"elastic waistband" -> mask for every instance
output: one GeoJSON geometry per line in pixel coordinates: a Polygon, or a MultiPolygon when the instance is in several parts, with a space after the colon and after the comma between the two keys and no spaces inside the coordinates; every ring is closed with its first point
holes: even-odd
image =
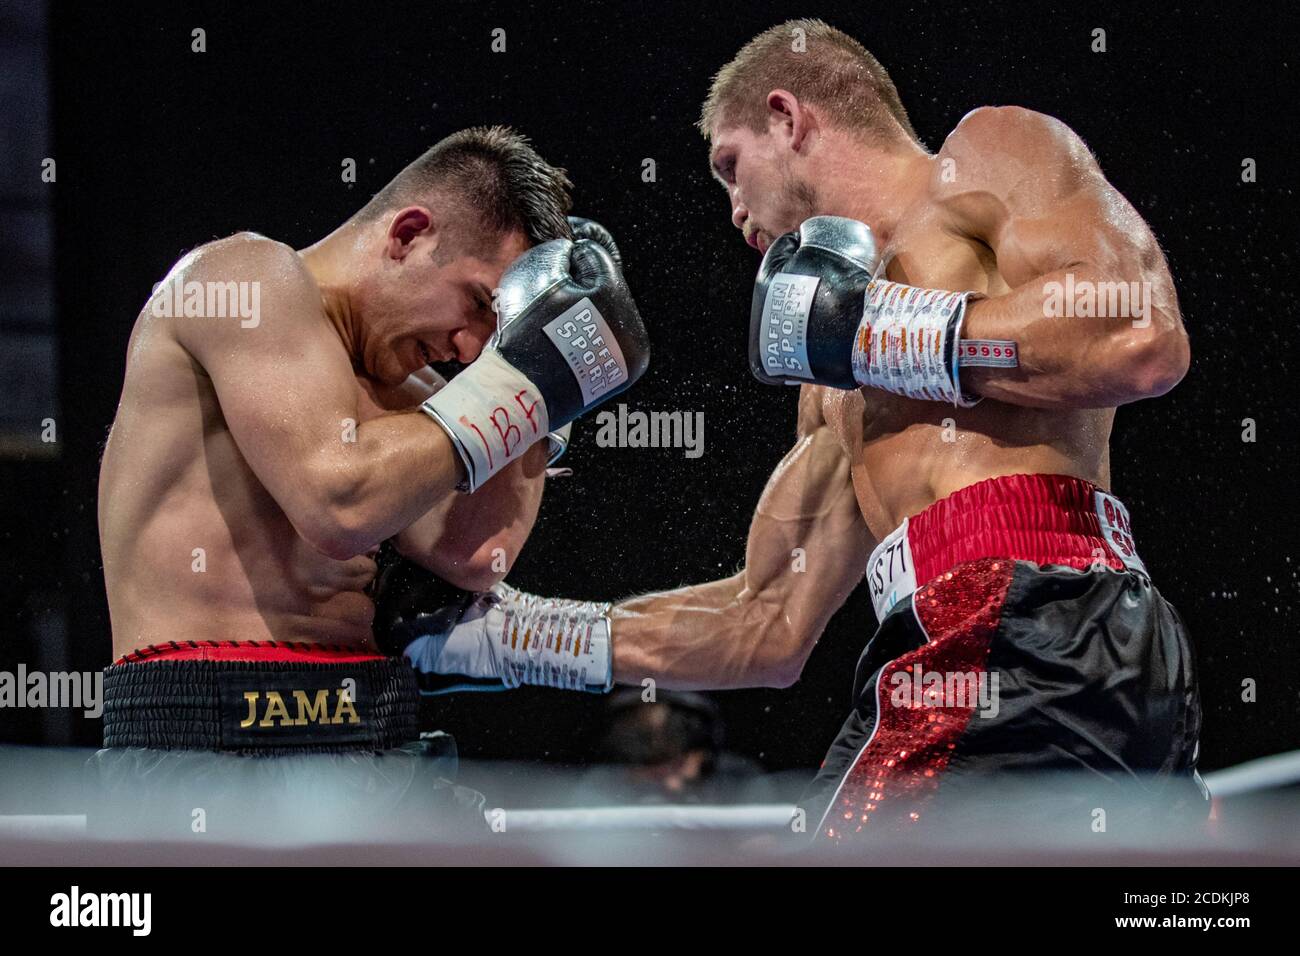
{"type": "Polygon", "coordinates": [[[879,617],[913,590],[960,563],[987,558],[1001,558],[1080,568],[1102,566],[1146,572],[1133,543],[1129,513],[1118,499],[1085,480],[1069,476],[1024,474],[987,479],[959,490],[909,518],[879,544],[868,565],[868,580],[879,617]]]}
{"type": "Polygon", "coordinates": [[[139,648],[117,659],[114,664],[137,663],[165,660],[266,661],[273,662],[328,663],[350,663],[385,659],[383,655],[375,651],[365,651],[346,645],[275,641],[170,641],[139,648]]]}
{"type": "Polygon", "coordinates": [[[157,660],[114,664],[104,670],[104,743],[106,747],[143,747],[159,749],[229,751],[254,754],[365,751],[395,748],[418,738],[417,716],[419,697],[414,673],[403,658],[376,658],[327,664],[309,660],[157,660]]]}

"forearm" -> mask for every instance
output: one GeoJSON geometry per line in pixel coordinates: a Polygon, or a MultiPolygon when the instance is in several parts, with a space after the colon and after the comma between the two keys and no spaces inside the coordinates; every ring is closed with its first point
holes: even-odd
{"type": "Polygon", "coordinates": [[[746,588],[743,574],[705,584],[631,598],[615,605],[612,612],[614,682],[639,686],[647,677],[666,689],[720,689],[788,685],[790,654],[778,630],[767,625],[778,616],[746,588]]]}
{"type": "Polygon", "coordinates": [[[820,423],[819,398],[813,389],[801,396],[801,436],[768,482],[751,523],[744,570],[731,578],[628,599],[616,605],[532,596],[500,585],[487,617],[478,619],[477,628],[456,626],[450,635],[431,635],[418,650],[419,668],[425,674],[454,675],[571,687],[579,680],[585,689],[606,689],[611,681],[638,686],[648,679],[667,688],[686,689],[788,686],[795,681],[828,620],[862,576],[872,543],[855,498],[848,461],[831,431],[820,423]],[[489,631],[499,635],[507,627],[524,638],[507,646],[484,636],[489,631]],[[530,628],[546,631],[541,640],[530,639],[530,628]]]}
{"type": "Polygon", "coordinates": [[[744,570],[730,578],[630,599],[614,606],[612,624],[615,682],[636,684],[649,677],[671,688],[728,688],[792,685],[831,617],[862,577],[872,545],[854,493],[848,460],[833,433],[820,420],[820,399],[815,389],[801,394],[801,437],[776,469],[757,506],[747,541],[744,570]]]}
{"type": "Polygon", "coordinates": [[[305,483],[317,489],[317,502],[307,510],[315,514],[313,533],[303,535],[331,556],[345,557],[364,552],[411,525],[456,490],[464,469],[445,431],[419,411],[411,411],[382,417],[356,426],[355,441],[344,441],[314,459],[305,483]]]}
{"type": "Polygon", "coordinates": [[[970,302],[962,327],[962,339],[1015,341],[1019,358],[1016,368],[962,368],[963,391],[1022,406],[1054,408],[1091,408],[1115,406],[1162,394],[1172,388],[1186,371],[1187,343],[1169,285],[1144,281],[1127,281],[1088,267],[1071,267],[1041,276],[1003,295],[970,302]]]}
{"type": "Polygon", "coordinates": [[[395,537],[398,552],[456,585],[471,590],[482,591],[503,580],[517,558],[536,521],[545,483],[546,449],[541,442],[472,494],[449,494],[395,537]]]}

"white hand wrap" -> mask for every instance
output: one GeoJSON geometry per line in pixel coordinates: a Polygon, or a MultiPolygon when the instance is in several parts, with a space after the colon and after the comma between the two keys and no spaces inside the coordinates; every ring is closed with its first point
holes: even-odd
{"type": "Polygon", "coordinates": [[[958,379],[957,348],[969,293],[922,289],[876,277],[867,285],[863,316],[854,340],[852,361],[855,380],[860,384],[913,398],[949,402],[962,407],[973,406],[978,400],[962,396],[958,379]]]}
{"type": "Polygon", "coordinates": [[[974,293],[923,289],[877,277],[869,283],[865,295],[863,317],[855,337],[852,361],[855,380],[860,384],[919,399],[948,402],[961,407],[971,407],[980,400],[962,393],[959,377],[960,367],[1017,367],[1018,361],[1016,342],[999,340],[962,340],[961,333],[967,305],[974,293]]]}
{"type": "Polygon", "coordinates": [[[426,673],[457,674],[481,680],[498,680],[509,689],[525,684],[604,693],[612,687],[612,670],[610,604],[546,598],[523,592],[502,583],[481,595],[448,632],[422,636],[407,646],[404,654],[416,669],[426,673]]]}
{"type": "Polygon", "coordinates": [[[497,472],[516,459],[549,431],[547,409],[541,394],[529,379],[503,359],[495,349],[488,348],[481,353],[477,360],[421,405],[421,409],[435,420],[446,431],[465,467],[466,476],[460,490],[473,492],[497,472]]]}

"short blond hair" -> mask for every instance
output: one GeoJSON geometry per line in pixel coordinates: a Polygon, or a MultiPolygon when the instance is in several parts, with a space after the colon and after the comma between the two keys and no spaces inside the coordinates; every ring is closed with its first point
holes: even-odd
{"type": "Polygon", "coordinates": [[[697,125],[707,140],[715,127],[739,125],[764,133],[768,124],[767,94],[776,87],[788,90],[800,100],[817,106],[832,122],[851,130],[896,139],[900,133],[918,140],[894,84],[882,64],[855,39],[818,19],[795,19],[775,26],[754,37],[715,75],[697,125]]]}

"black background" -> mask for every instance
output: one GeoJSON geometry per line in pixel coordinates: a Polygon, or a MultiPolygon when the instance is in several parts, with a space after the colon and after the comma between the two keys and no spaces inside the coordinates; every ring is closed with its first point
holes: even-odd
{"type": "MultiPolygon", "coordinates": [[[[730,225],[724,193],[708,177],[704,143],[692,126],[712,73],[758,31],[792,16],[821,16],[858,38],[889,67],[920,136],[933,150],[966,111],[984,104],[1018,104],[1058,116],[1083,135],[1112,181],[1148,220],[1168,253],[1193,347],[1192,372],[1170,396],[1120,409],[1111,446],[1114,490],[1131,508],[1139,547],[1160,588],[1186,618],[1198,651],[1205,711],[1201,766],[1212,769],[1299,745],[1297,619],[1295,348],[1295,19],[1260,8],[1061,4],[749,4],[706,11],[694,4],[489,4],[447,1],[393,4],[55,4],[50,21],[56,264],[61,337],[63,453],[57,462],[5,462],[3,597],[11,616],[5,659],[30,659],[34,616],[56,603],[70,622],[73,667],[104,666],[111,651],[94,522],[98,458],[122,382],[127,336],[140,305],[178,256],[199,243],[246,228],[303,247],[331,230],[425,147],[464,125],[507,123],[529,134],[544,157],[570,170],[578,209],[615,232],[654,345],[651,371],[624,399],[633,409],[704,411],[706,453],[596,448],[593,424],[578,422],[569,461],[576,476],[550,486],[536,530],[510,580],[529,590],[602,600],[724,575],[739,567],[748,520],[765,478],[792,441],[795,391],[762,387],[749,376],[744,352],[754,256],[730,225]],[[192,28],[206,29],[207,53],[190,52],[192,28]],[[506,29],[507,53],[489,51],[494,27],[506,29]],[[1241,182],[1243,158],[1257,160],[1258,182],[1241,182]],[[1258,681],[1258,703],[1240,701],[1245,678],[1258,681]],[[341,182],[342,161],[356,159],[359,182],[341,182]],[[1095,28],[1105,29],[1108,53],[1090,51],[1095,28]],[[656,161],[657,182],[641,181],[643,159],[656,161]],[[1257,422],[1257,441],[1242,442],[1244,418],[1257,422]]],[[[861,587],[831,624],[795,688],[720,693],[732,744],[772,769],[815,766],[847,710],[853,665],[875,621],[861,587]]],[[[444,701],[428,717],[457,735],[463,755],[538,760],[580,759],[601,708],[599,699],[535,690],[444,701]]],[[[62,743],[96,744],[98,726],[84,721],[62,743]]],[[[34,740],[30,724],[8,736],[34,740]]]]}

